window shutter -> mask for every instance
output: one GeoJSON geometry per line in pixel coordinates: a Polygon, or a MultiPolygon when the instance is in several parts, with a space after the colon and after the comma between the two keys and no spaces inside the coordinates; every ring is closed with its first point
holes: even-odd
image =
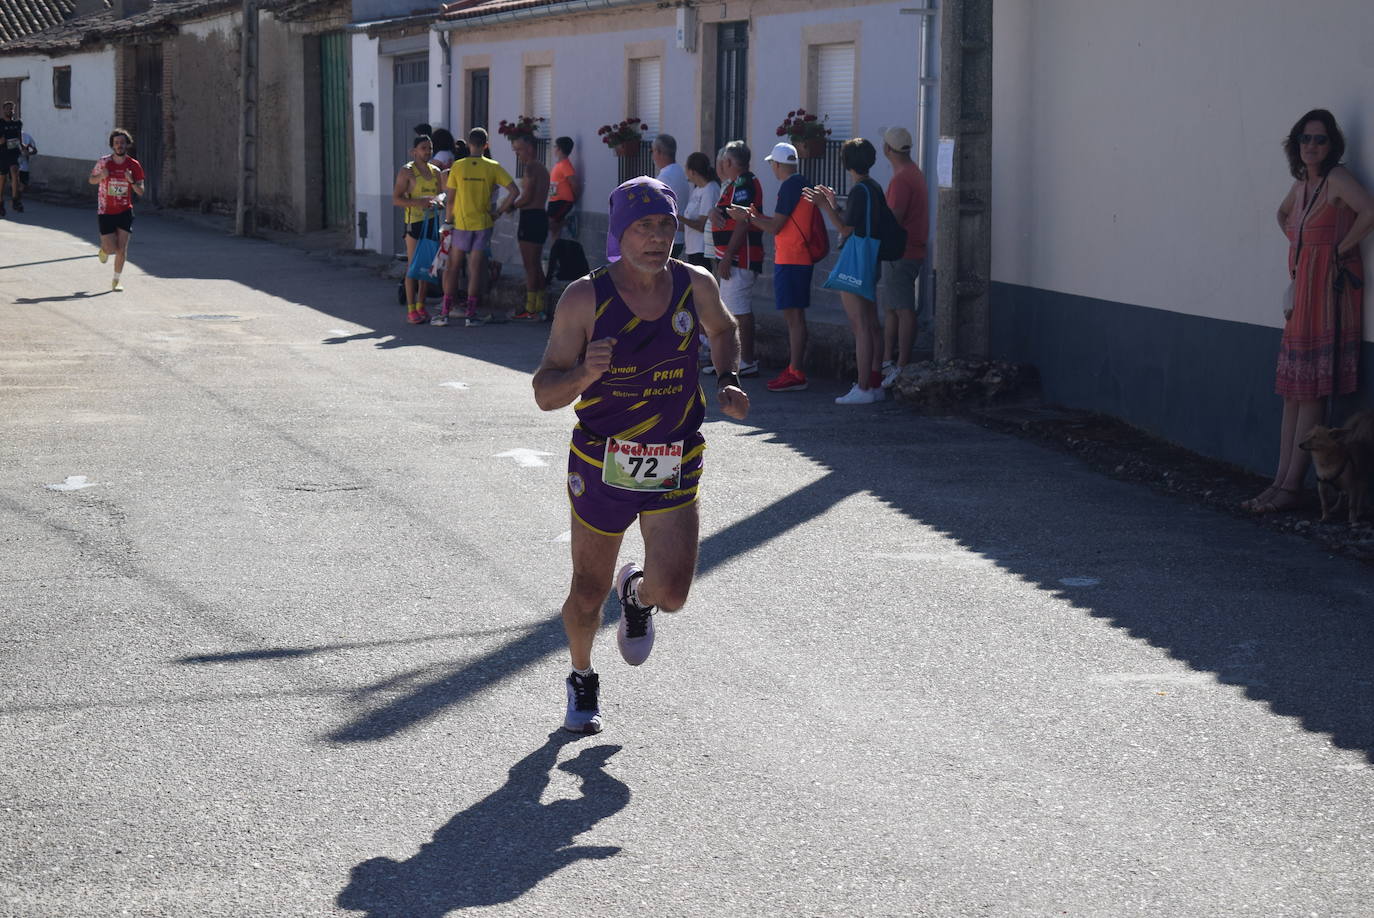
{"type": "Polygon", "coordinates": [[[545,140],[549,139],[552,119],[552,67],[546,65],[527,68],[527,109],[525,113],[533,117],[546,119],[539,127],[538,137],[545,140]]]}
{"type": "Polygon", "coordinates": [[[627,115],[639,118],[647,124],[646,135],[651,138],[662,131],[660,101],[661,58],[632,59],[631,64],[631,87],[630,110],[627,115]]]}
{"type": "Polygon", "coordinates": [[[846,140],[854,136],[854,95],[855,45],[851,43],[821,45],[817,47],[817,97],[815,103],[815,112],[822,117],[828,116],[826,124],[832,131],[831,140],[846,140]]]}

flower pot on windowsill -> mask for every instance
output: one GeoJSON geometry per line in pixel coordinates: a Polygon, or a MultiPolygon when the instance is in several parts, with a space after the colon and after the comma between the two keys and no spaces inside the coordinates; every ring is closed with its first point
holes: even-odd
{"type": "Polygon", "coordinates": [[[796,143],[799,158],[804,159],[817,159],[824,158],[826,143],[824,137],[802,140],[796,143]]]}
{"type": "Polygon", "coordinates": [[[639,155],[641,147],[641,140],[636,139],[623,142],[614,147],[616,157],[628,157],[632,158],[639,155]]]}

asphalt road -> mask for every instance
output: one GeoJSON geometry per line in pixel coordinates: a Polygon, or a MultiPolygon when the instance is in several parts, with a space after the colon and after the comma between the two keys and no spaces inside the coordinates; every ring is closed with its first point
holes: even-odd
{"type": "Polygon", "coordinates": [[[139,217],[125,294],[106,293],[110,269],[94,260],[92,213],[34,203],[21,220],[0,221],[0,591],[4,680],[0,693],[0,914],[8,916],[643,916],[1322,916],[1374,914],[1374,640],[1370,568],[1322,554],[1309,542],[1093,474],[1072,458],[956,420],[919,417],[900,405],[837,408],[838,383],[778,396],[751,382],[755,410],[746,423],[709,417],[700,577],[685,611],[660,618],[658,649],[643,668],[625,667],[614,652],[615,600],[597,653],[607,730],[593,739],[560,735],[567,661],[557,616],[569,573],[563,461],[572,413],[537,411],[528,385],[545,329],[406,327],[389,283],[342,262],[322,262],[264,242],[230,239],[172,218],[139,217]]]}

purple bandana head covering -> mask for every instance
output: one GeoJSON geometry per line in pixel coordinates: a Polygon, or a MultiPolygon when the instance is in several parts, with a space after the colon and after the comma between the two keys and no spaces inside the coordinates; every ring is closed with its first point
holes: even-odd
{"type": "Polygon", "coordinates": [[[675,193],[668,185],[654,178],[640,177],[623,183],[612,192],[609,201],[609,228],[607,238],[607,260],[613,262],[620,259],[619,240],[627,228],[636,221],[647,216],[662,214],[672,215],[676,221],[678,214],[675,193]]]}

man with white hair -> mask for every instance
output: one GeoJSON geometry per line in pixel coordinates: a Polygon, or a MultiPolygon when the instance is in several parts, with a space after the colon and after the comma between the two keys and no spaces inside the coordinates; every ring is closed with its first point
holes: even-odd
{"type": "MultiPolygon", "coordinates": [[[[654,164],[659,170],[657,178],[672,189],[680,206],[685,207],[691,192],[691,185],[683,168],[676,160],[677,148],[677,141],[671,134],[661,133],[652,141],[651,152],[654,164]]],[[[672,258],[681,258],[685,249],[685,235],[683,226],[680,221],[671,254],[672,258]]]]}

